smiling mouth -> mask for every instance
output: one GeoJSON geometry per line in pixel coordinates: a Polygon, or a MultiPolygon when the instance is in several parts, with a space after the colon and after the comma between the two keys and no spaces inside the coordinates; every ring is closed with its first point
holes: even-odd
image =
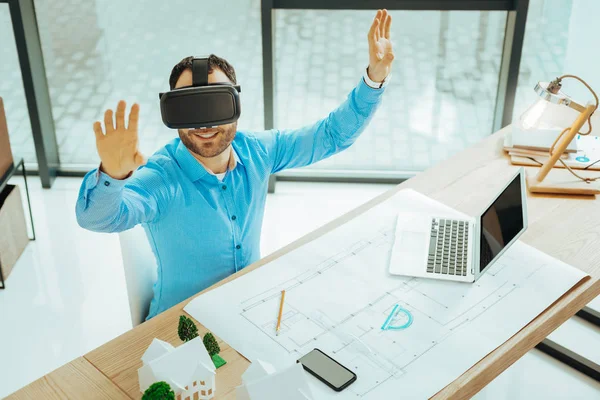
{"type": "Polygon", "coordinates": [[[194,135],[203,139],[208,139],[213,138],[217,134],[219,133],[218,129],[214,129],[210,128],[212,129],[190,129],[189,133],[193,134],[194,135]]]}

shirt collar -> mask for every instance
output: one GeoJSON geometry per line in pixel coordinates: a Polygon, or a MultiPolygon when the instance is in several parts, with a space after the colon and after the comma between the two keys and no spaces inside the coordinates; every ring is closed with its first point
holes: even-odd
{"type": "MultiPolygon", "coordinates": [[[[179,141],[175,153],[175,157],[182,170],[191,181],[196,181],[208,174],[214,175],[206,169],[206,167],[193,156],[181,140],[179,141]]],[[[239,164],[243,165],[233,145],[231,145],[230,156],[228,167],[229,170],[232,170],[239,164]]]]}
{"type": "Polygon", "coordinates": [[[236,151],[232,141],[231,150],[232,148],[232,156],[230,159],[230,170],[233,170],[237,165],[238,164],[243,165],[242,161],[241,160],[238,155],[237,151],[236,151]]]}
{"type": "Polygon", "coordinates": [[[231,142],[231,151],[233,154],[233,167],[229,169],[233,169],[235,168],[237,164],[244,165],[244,164],[240,158],[240,155],[239,157],[236,150],[235,152],[235,147],[233,144],[233,142],[231,142]]]}

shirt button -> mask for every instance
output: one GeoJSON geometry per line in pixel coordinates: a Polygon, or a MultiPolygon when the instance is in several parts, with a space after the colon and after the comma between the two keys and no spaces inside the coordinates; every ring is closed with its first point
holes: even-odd
{"type": "Polygon", "coordinates": [[[226,185],[222,185],[222,190],[226,190],[227,188],[227,186],[226,185]]]}
{"type": "Polygon", "coordinates": [[[108,181],[106,181],[105,180],[104,185],[108,187],[109,185],[110,187],[110,182],[108,181]]]}
{"type": "Polygon", "coordinates": [[[231,218],[234,222],[237,218],[234,214],[231,218]]]}
{"type": "Polygon", "coordinates": [[[242,247],[240,245],[236,245],[236,249],[240,250],[239,249],[242,247]]]}

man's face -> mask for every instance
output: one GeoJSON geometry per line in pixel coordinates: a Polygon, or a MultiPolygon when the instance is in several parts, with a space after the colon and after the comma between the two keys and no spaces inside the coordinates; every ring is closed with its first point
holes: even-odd
{"type": "MultiPolygon", "coordinates": [[[[202,157],[208,158],[217,156],[225,151],[234,139],[237,127],[237,120],[236,122],[224,125],[219,125],[214,128],[198,129],[178,129],[179,137],[188,150],[202,157]]],[[[232,83],[220,69],[214,68],[212,73],[208,74],[208,83],[232,83]]],[[[175,88],[179,88],[192,85],[192,73],[191,69],[185,69],[176,83],[175,88]]]]}

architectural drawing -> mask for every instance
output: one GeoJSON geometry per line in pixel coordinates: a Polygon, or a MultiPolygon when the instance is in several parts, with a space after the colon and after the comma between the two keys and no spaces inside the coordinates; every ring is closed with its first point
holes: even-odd
{"type": "MultiPolygon", "coordinates": [[[[411,190],[405,190],[347,224],[249,274],[198,297],[184,309],[250,360],[261,359],[288,365],[317,347],[357,374],[358,379],[335,398],[377,399],[402,393],[417,398],[430,397],[519,330],[583,277],[583,273],[518,241],[484,276],[474,283],[466,283],[394,276],[387,273],[395,226],[395,215],[399,209],[436,207],[445,214],[461,215],[411,190]],[[397,330],[383,330],[382,326],[396,305],[406,311],[413,318],[408,328],[397,330]],[[280,295],[285,288],[286,296],[279,337],[275,333],[280,295]],[[217,298],[224,308],[217,314],[210,310],[217,298]],[[237,329],[230,329],[233,321],[237,329]]],[[[324,398],[335,393],[311,377],[312,388],[316,398],[324,398]]]]}

